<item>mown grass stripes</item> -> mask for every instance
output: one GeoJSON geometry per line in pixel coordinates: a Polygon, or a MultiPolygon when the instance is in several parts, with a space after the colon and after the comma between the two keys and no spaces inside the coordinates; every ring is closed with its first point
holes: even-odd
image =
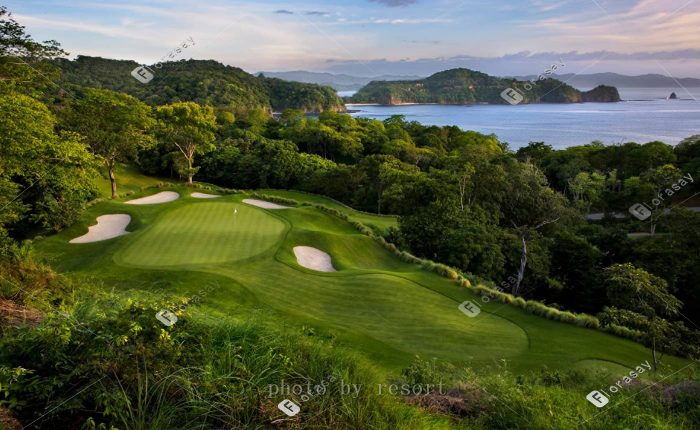
{"type": "Polygon", "coordinates": [[[286,228],[285,223],[259,209],[229,202],[208,202],[187,205],[167,213],[160,217],[155,224],[143,232],[120,253],[121,261],[125,264],[144,267],[149,266],[155,267],[223,263],[243,260],[262,253],[275,245],[280,239],[286,228]]]}

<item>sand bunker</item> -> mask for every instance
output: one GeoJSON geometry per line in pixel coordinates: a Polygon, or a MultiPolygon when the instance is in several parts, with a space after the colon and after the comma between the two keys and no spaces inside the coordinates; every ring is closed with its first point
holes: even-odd
{"type": "Polygon", "coordinates": [[[291,207],[285,206],[270,202],[262,200],[254,199],[243,199],[242,202],[251,205],[267,209],[287,209],[291,207]]]}
{"type": "Polygon", "coordinates": [[[164,203],[176,200],[179,198],[179,194],[177,192],[169,191],[164,191],[153,195],[133,200],[127,201],[124,203],[129,204],[140,205],[155,204],[164,203]]]}
{"type": "Polygon", "coordinates": [[[109,239],[128,234],[126,228],[130,222],[131,218],[130,215],[124,214],[114,214],[110,215],[104,215],[96,218],[97,224],[89,227],[88,233],[82,236],[70,240],[70,243],[88,243],[106,240],[109,239]]]}
{"type": "Polygon", "coordinates": [[[326,272],[335,272],[336,270],[332,264],[330,255],[316,248],[305,246],[297,246],[293,248],[295,256],[299,265],[303,267],[317,271],[326,272]]]}
{"type": "Polygon", "coordinates": [[[206,199],[217,198],[222,197],[219,195],[215,195],[203,193],[195,192],[194,192],[190,194],[193,198],[206,199]]]}

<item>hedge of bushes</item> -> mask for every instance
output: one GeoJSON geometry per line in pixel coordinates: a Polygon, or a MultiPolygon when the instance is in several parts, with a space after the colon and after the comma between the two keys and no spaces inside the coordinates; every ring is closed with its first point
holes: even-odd
{"type": "Polygon", "coordinates": [[[258,192],[249,192],[248,194],[252,197],[268,201],[275,203],[291,206],[298,206],[299,202],[295,200],[271,195],[256,193],[258,192]]]}
{"type": "MultiPolygon", "coordinates": [[[[396,215],[384,214],[377,214],[369,212],[356,209],[343,202],[328,196],[324,195],[323,198],[327,199],[335,203],[355,212],[374,216],[381,217],[391,218],[396,217],[396,215]]],[[[298,190],[293,190],[294,192],[308,195],[312,197],[316,197],[320,194],[311,193],[306,191],[298,190]]]]}

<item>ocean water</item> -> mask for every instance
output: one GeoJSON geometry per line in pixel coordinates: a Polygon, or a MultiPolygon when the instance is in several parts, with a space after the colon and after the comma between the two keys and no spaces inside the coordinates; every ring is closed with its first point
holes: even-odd
{"type": "Polygon", "coordinates": [[[496,134],[502,142],[508,142],[513,150],[535,141],[542,141],[556,148],[561,148],[589,143],[594,140],[600,140],[607,144],[627,142],[643,143],[658,140],[674,145],[687,137],[700,133],[700,88],[656,88],[650,89],[624,88],[619,90],[624,101],[619,103],[549,104],[525,105],[473,105],[469,106],[425,105],[380,106],[374,105],[348,105],[348,109],[358,110],[351,115],[382,120],[394,115],[405,115],[407,121],[416,121],[428,125],[455,125],[466,130],[473,130],[486,134],[496,134]],[[665,99],[674,91],[680,99],[674,100],[665,99]]]}

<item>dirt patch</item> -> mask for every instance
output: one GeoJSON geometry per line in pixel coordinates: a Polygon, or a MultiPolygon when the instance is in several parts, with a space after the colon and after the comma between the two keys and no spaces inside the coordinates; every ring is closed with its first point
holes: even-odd
{"type": "Polygon", "coordinates": [[[4,299],[0,299],[0,326],[20,326],[25,324],[32,325],[37,325],[43,319],[43,315],[39,310],[31,308],[24,307],[17,304],[12,301],[4,299]]]}
{"type": "Polygon", "coordinates": [[[449,415],[462,418],[470,417],[474,419],[487,410],[490,396],[478,388],[465,384],[461,385],[446,392],[437,391],[432,393],[419,395],[409,396],[405,398],[406,402],[413,405],[419,406],[430,411],[449,415]]]}
{"type": "Polygon", "coordinates": [[[22,424],[15,418],[10,410],[4,407],[0,406],[0,429],[11,430],[22,430],[23,428],[22,424]]]}

